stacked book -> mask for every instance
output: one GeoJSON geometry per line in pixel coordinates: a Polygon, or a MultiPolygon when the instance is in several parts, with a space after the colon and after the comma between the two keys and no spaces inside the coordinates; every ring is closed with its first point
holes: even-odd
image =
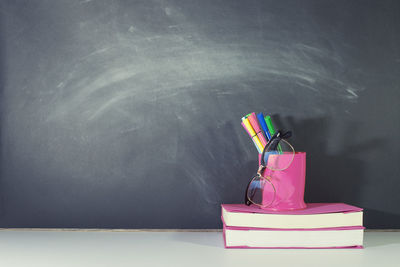
{"type": "Polygon", "coordinates": [[[363,212],[361,208],[341,203],[309,203],[306,209],[290,211],[281,211],[277,212],[264,210],[253,205],[249,206],[242,204],[222,204],[222,216],[224,241],[226,248],[362,248],[363,244],[363,212]]]}

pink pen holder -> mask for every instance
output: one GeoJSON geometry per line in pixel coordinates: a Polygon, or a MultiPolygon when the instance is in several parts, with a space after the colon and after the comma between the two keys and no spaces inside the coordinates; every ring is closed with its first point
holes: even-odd
{"type": "MultiPolygon", "coordinates": [[[[275,196],[273,202],[266,207],[261,207],[262,209],[276,211],[303,209],[307,207],[304,201],[305,180],[306,168],[306,152],[295,152],[294,156],[293,155],[272,155],[276,157],[293,157],[293,159],[289,167],[284,170],[271,170],[267,168],[263,171],[263,176],[269,178],[275,189],[275,196]]],[[[271,192],[264,191],[263,194],[270,194],[271,192]]],[[[261,153],[259,156],[259,165],[261,161],[261,153]]]]}

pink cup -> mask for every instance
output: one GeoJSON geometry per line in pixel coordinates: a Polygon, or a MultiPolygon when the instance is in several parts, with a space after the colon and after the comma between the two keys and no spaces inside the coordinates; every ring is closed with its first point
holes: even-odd
{"type": "MultiPolygon", "coordinates": [[[[263,177],[270,177],[271,181],[275,188],[275,198],[271,205],[261,208],[266,210],[277,211],[301,209],[307,208],[304,199],[305,181],[306,165],[306,152],[296,152],[292,162],[287,169],[279,171],[274,171],[266,168],[263,173],[263,177]]],[[[289,157],[290,161],[294,154],[283,154],[281,155],[271,155],[268,157],[289,157]]],[[[263,194],[269,194],[270,197],[271,192],[264,191],[263,194]]],[[[261,161],[261,155],[259,155],[259,165],[261,161]]],[[[284,158],[281,160],[289,160],[284,158]]]]}

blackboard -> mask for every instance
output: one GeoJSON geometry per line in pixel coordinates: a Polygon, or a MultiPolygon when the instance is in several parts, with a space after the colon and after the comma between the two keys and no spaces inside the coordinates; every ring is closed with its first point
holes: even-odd
{"type": "Polygon", "coordinates": [[[400,228],[399,136],[400,126],[400,1],[252,1],[214,0],[188,1],[162,0],[124,1],[120,0],[32,1],[1,1],[0,42],[0,130],[0,227],[101,228],[220,228],[220,203],[242,203],[245,186],[257,168],[257,151],[240,124],[240,117],[253,111],[271,114],[277,127],[293,131],[292,143],[297,151],[307,151],[307,173],[305,198],[307,202],[344,202],[365,208],[365,225],[369,228],[400,228]]]}

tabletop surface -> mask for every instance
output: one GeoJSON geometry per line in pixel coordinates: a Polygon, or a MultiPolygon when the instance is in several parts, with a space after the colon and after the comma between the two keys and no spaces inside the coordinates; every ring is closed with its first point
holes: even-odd
{"type": "Polygon", "coordinates": [[[364,241],[365,249],[224,249],[222,232],[162,231],[86,231],[0,230],[0,266],[12,267],[17,266],[59,266],[83,266],[87,267],[116,266],[231,266],[259,266],[267,264],[271,266],[323,266],[352,266],[399,266],[400,238],[400,232],[365,232],[364,241]]]}

